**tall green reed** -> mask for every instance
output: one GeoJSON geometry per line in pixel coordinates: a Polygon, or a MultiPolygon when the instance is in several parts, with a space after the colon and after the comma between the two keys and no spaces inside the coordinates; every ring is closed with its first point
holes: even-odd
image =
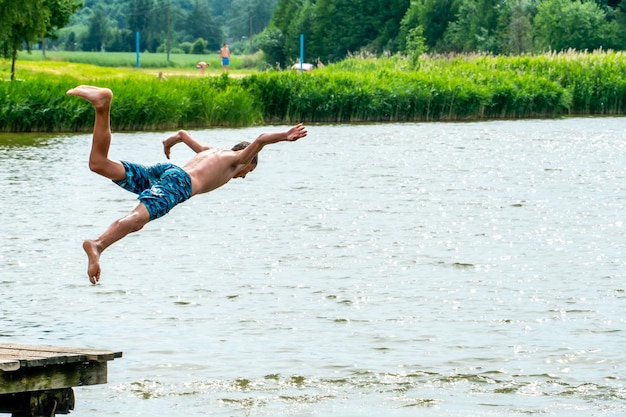
{"type": "MultiPolygon", "coordinates": [[[[245,126],[263,123],[259,104],[236,82],[232,82],[226,77],[213,77],[193,78],[173,77],[165,81],[152,77],[96,79],[91,83],[108,87],[115,93],[111,113],[111,122],[113,130],[157,130],[202,127],[218,125],[223,126],[245,126]]],[[[0,82],[0,131],[89,131],[93,125],[94,113],[90,104],[75,97],[67,97],[65,93],[69,89],[83,83],[71,78],[35,75],[18,82],[0,82]]]]}
{"type": "Polygon", "coordinates": [[[114,130],[148,130],[222,126],[243,126],[266,123],[321,122],[384,122],[473,120],[507,118],[550,117],[579,114],[623,114],[626,110],[626,54],[600,51],[592,53],[569,53],[511,57],[483,55],[420,58],[418,69],[414,68],[401,58],[352,58],[306,74],[295,71],[266,71],[239,78],[226,76],[208,77],[170,76],[165,80],[139,73],[121,72],[79,81],[74,77],[33,72],[18,82],[0,82],[0,131],[37,131],[90,130],[93,122],[93,111],[87,102],[65,96],[65,91],[79,83],[90,83],[110,87],[115,95],[111,118],[114,130]]]}

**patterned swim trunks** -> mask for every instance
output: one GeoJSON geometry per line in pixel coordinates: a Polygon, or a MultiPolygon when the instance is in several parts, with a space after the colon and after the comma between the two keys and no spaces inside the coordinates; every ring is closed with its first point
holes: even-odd
{"type": "Polygon", "coordinates": [[[160,163],[150,166],[121,161],[125,168],[126,172],[126,178],[121,181],[113,181],[118,185],[123,188],[138,195],[138,200],[146,206],[150,216],[151,221],[163,216],[178,204],[190,198],[192,192],[191,179],[187,173],[181,168],[170,163],[160,163]]]}

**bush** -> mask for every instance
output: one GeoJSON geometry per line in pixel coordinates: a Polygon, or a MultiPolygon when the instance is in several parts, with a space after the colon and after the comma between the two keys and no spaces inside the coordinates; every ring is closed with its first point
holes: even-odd
{"type": "Polygon", "coordinates": [[[206,53],[208,44],[208,42],[201,38],[198,38],[194,43],[192,47],[191,52],[193,54],[202,54],[206,53]]]}
{"type": "Polygon", "coordinates": [[[194,44],[193,44],[190,42],[183,42],[180,44],[180,48],[184,51],[185,54],[190,54],[193,48],[194,44]]]}

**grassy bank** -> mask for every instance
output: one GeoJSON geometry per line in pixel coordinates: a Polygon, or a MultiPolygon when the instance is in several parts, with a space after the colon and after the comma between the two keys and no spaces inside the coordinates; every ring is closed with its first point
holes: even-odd
{"type": "MultiPolygon", "coordinates": [[[[445,121],[511,118],[555,117],[562,115],[620,115],[626,113],[626,54],[610,52],[598,52],[592,54],[572,53],[519,57],[466,56],[451,57],[423,57],[419,69],[410,69],[407,61],[397,58],[375,59],[350,59],[303,75],[293,71],[276,71],[239,73],[223,76],[217,71],[201,76],[196,69],[106,67],[55,61],[20,61],[19,81],[0,83],[0,131],[68,131],[91,130],[94,114],[88,104],[78,99],[64,96],[65,91],[73,86],[86,83],[110,87],[115,93],[112,121],[114,130],[143,130],[188,128],[212,126],[244,126],[264,123],[329,122],[445,121]]],[[[8,80],[7,61],[0,61],[0,78],[8,80]]]]}

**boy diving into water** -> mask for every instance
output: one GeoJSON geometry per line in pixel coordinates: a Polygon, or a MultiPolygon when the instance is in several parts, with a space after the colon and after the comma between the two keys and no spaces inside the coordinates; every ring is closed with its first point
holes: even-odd
{"type": "Polygon", "coordinates": [[[251,143],[242,142],[230,150],[213,148],[199,143],[183,130],[167,138],[163,142],[165,155],[169,160],[171,148],[178,143],[183,143],[196,152],[195,156],[181,168],[171,163],[159,163],[149,167],[129,162],[112,160],[107,157],[111,142],[110,109],[113,95],[110,89],[90,86],[79,86],[68,91],[67,94],[83,98],[92,104],[95,110],[95,117],[92,146],[89,159],[89,167],[91,171],[110,179],[121,187],[138,195],[139,204],[128,214],[113,222],[105,232],[94,240],[85,240],[82,245],[88,257],[88,276],[91,283],[95,284],[99,282],[101,274],[99,259],[104,250],[130,233],[138,231],[150,221],[163,216],[176,205],[196,195],[209,192],[225,184],[233,178],[243,178],[257,167],[258,153],[267,145],[283,141],[293,142],[308,135],[306,129],[301,123],[283,132],[262,134],[251,143]]]}

